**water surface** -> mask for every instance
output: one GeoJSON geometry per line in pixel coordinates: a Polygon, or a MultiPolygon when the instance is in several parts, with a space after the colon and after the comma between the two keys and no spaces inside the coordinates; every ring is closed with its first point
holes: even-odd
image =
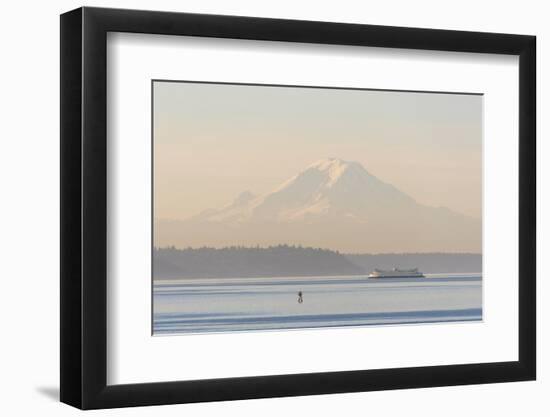
{"type": "Polygon", "coordinates": [[[156,280],[153,286],[153,331],[155,335],[195,333],[331,327],[423,323],[464,321],[478,321],[482,319],[482,283],[481,274],[429,274],[424,279],[368,279],[362,276],[247,278],[156,280]],[[299,303],[299,292],[303,294],[299,303]]]}

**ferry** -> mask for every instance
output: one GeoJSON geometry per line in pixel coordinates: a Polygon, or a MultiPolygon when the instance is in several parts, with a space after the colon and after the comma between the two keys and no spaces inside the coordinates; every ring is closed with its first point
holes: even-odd
{"type": "Polygon", "coordinates": [[[394,268],[391,270],[384,270],[376,269],[368,275],[368,278],[424,278],[425,276],[424,274],[418,271],[418,268],[410,269],[402,269],[394,268]]]}

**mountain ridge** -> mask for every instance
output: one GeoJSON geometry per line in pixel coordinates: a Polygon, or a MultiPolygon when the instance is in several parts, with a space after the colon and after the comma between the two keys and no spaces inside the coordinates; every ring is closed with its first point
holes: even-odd
{"type": "Polygon", "coordinates": [[[269,192],[259,195],[246,191],[238,195],[234,201],[219,209],[209,209],[182,221],[157,220],[155,224],[155,242],[160,245],[193,246],[211,245],[218,246],[246,245],[299,244],[316,247],[328,247],[347,252],[440,251],[462,251],[479,252],[481,247],[481,224],[479,220],[457,213],[446,207],[432,207],[423,205],[391,184],[384,182],[368,172],[360,163],[336,158],[328,158],[313,163],[269,192]]]}

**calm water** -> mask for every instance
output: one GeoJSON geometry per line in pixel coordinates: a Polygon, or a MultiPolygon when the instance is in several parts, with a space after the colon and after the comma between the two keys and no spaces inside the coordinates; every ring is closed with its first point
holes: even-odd
{"type": "Polygon", "coordinates": [[[300,277],[213,279],[191,279],[156,281],[153,290],[154,313],[153,322],[153,334],[170,334],[285,329],[353,326],[460,321],[477,321],[482,319],[482,285],[481,274],[432,274],[423,279],[370,279],[346,276],[332,277],[300,277]],[[297,294],[302,291],[302,303],[297,294]]]}

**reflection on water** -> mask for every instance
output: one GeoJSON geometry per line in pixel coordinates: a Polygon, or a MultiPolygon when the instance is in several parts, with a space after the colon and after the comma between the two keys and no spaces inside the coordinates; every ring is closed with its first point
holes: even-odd
{"type": "Polygon", "coordinates": [[[369,279],[351,276],[329,277],[230,278],[218,279],[191,279],[155,281],[153,289],[153,334],[171,334],[307,328],[464,321],[479,321],[482,317],[482,297],[481,274],[432,274],[423,279],[369,279]]]}

